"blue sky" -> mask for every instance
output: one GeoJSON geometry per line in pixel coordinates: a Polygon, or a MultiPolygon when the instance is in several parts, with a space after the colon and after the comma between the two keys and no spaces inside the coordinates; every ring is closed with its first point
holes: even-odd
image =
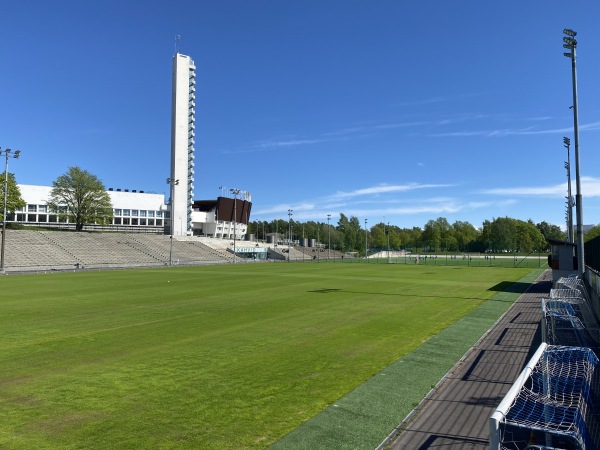
{"type": "Polygon", "coordinates": [[[170,155],[171,65],[176,35],[181,35],[181,52],[193,58],[197,66],[195,199],[210,199],[222,194],[219,185],[251,192],[254,220],[286,219],[291,207],[294,219],[326,222],[328,213],[337,221],[340,211],[372,224],[383,221],[403,227],[421,226],[438,217],[469,222],[478,228],[484,220],[507,216],[536,222],[545,221],[564,227],[566,178],[563,136],[573,137],[571,61],[562,55],[562,29],[577,30],[580,148],[584,224],[600,223],[600,58],[600,2],[516,1],[283,1],[157,1],[1,0],[0,148],[22,149],[22,158],[9,164],[19,183],[49,185],[70,166],[78,166],[99,176],[107,187],[167,193],[170,155]]]}

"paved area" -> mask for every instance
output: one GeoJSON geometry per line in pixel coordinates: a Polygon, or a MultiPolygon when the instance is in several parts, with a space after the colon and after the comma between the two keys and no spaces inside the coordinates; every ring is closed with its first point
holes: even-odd
{"type": "Polygon", "coordinates": [[[541,342],[541,299],[550,293],[552,278],[552,273],[549,269],[542,274],[480,342],[476,345],[465,359],[454,368],[445,381],[423,405],[401,434],[389,445],[390,449],[483,450],[489,448],[488,435],[488,419],[541,342]]]}

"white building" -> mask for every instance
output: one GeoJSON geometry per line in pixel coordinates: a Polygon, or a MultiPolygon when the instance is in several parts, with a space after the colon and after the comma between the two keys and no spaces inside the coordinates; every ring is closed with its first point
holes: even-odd
{"type": "Polygon", "coordinates": [[[171,174],[168,182],[171,186],[170,208],[173,231],[174,236],[193,234],[192,220],[194,188],[194,149],[195,124],[195,68],[193,60],[188,56],[178,53],[173,57],[172,101],[171,154],[171,174]]]}
{"type": "MultiPolygon", "coordinates": [[[[164,233],[166,205],[162,194],[146,193],[142,191],[116,190],[109,189],[108,193],[112,203],[114,216],[112,225],[107,228],[113,231],[140,231],[160,233],[164,233]]],[[[47,186],[27,185],[19,184],[21,195],[26,205],[14,214],[7,214],[7,223],[14,222],[26,225],[58,227],[69,227],[74,225],[69,223],[67,219],[61,218],[56,214],[51,214],[47,205],[52,187],[47,186]]],[[[87,229],[97,229],[98,227],[91,225],[87,229]]]]}
{"type": "MultiPolygon", "coordinates": [[[[89,224],[84,227],[85,230],[95,230],[129,232],[141,232],[163,234],[169,223],[167,216],[168,207],[162,194],[147,193],[143,191],[116,189],[109,188],[107,192],[111,200],[114,216],[111,224],[107,226],[89,224]]],[[[193,202],[191,234],[226,239],[245,239],[252,203],[246,199],[219,197],[215,200],[197,200],[193,202]]],[[[52,188],[48,186],[18,184],[21,194],[26,205],[14,213],[7,213],[7,223],[17,223],[30,226],[73,228],[74,224],[49,211],[48,202],[52,188]]],[[[174,220],[174,235],[186,235],[185,222],[174,220]]]]}

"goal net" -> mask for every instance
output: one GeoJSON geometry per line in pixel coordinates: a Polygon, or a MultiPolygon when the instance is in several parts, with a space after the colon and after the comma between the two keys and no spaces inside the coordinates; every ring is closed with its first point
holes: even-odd
{"type": "Polygon", "coordinates": [[[590,348],[549,345],[543,342],[509,391],[490,419],[490,448],[494,450],[536,448],[548,447],[552,448],[586,450],[595,450],[598,437],[598,374],[596,370],[600,361],[590,348]]]}

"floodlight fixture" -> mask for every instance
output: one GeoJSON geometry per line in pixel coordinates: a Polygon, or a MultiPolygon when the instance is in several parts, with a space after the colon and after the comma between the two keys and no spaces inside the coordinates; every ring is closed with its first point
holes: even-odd
{"type": "Polygon", "coordinates": [[[578,33],[570,29],[566,29],[566,27],[563,31],[563,33],[574,38],[577,34],[578,33]]]}

